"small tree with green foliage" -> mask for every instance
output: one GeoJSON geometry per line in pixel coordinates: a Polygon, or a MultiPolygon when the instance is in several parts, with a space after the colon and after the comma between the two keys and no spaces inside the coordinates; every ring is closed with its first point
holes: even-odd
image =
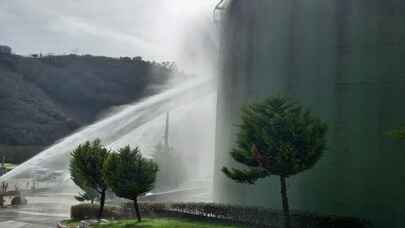
{"type": "Polygon", "coordinates": [[[136,215],[139,222],[141,221],[141,217],[138,202],[138,197],[152,190],[154,186],[154,184],[158,170],[158,165],[152,160],[142,157],[141,153],[138,147],[132,150],[129,146],[119,149],[118,153],[111,153],[104,166],[104,174],[108,184],[116,195],[120,197],[129,199],[133,201],[133,204],[136,215]]]}
{"type": "Polygon", "coordinates": [[[108,156],[109,152],[101,143],[98,139],[92,142],[87,141],[86,143],[80,145],[71,153],[70,168],[71,177],[74,183],[80,187],[84,191],[91,189],[98,193],[100,201],[100,205],[98,215],[98,219],[101,219],[104,207],[106,192],[108,187],[103,175],[103,166],[108,156]]]}
{"type": "Polygon", "coordinates": [[[237,136],[237,146],[230,152],[233,159],[247,166],[247,169],[223,168],[225,175],[239,183],[244,183],[253,184],[259,179],[275,175],[280,177],[282,203],[285,220],[285,227],[290,228],[290,217],[287,193],[286,179],[303,171],[312,168],[320,158],[326,147],[326,136],[327,128],[326,124],[296,103],[286,98],[280,97],[275,97],[243,107],[241,111],[241,121],[240,130],[237,136]]]}

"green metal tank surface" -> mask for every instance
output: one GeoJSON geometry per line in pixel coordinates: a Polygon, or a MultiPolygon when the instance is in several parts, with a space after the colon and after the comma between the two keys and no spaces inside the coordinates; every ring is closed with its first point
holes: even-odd
{"type": "Polygon", "coordinates": [[[288,186],[291,209],[307,210],[323,214],[353,216],[370,219],[375,227],[405,228],[405,144],[389,137],[386,133],[405,123],[405,1],[393,0],[233,0],[228,6],[223,18],[222,55],[222,76],[219,84],[218,95],[214,192],[216,202],[281,208],[278,179],[273,177],[259,181],[256,185],[241,185],[227,179],[220,171],[223,166],[235,165],[229,154],[235,138],[241,105],[267,96],[283,94],[293,97],[308,107],[329,124],[328,149],[318,164],[313,169],[289,178],[288,186]]]}

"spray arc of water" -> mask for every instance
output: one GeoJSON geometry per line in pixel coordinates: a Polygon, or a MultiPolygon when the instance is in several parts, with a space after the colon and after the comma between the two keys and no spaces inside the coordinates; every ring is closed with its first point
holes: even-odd
{"type": "Polygon", "coordinates": [[[68,164],[70,152],[78,145],[88,140],[101,139],[104,144],[114,146],[118,140],[133,131],[144,126],[161,115],[177,107],[182,104],[186,104],[206,95],[212,93],[215,89],[211,80],[201,79],[196,79],[153,96],[135,104],[130,105],[119,112],[113,115],[91,125],[61,140],[55,144],[0,178],[0,181],[11,181],[20,178],[43,179],[47,176],[50,177],[62,175],[64,179],[69,178],[68,169],[68,164]]]}

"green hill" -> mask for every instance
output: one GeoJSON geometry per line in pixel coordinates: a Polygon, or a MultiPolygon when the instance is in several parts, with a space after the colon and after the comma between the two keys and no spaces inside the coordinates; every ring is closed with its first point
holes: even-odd
{"type": "Polygon", "coordinates": [[[8,162],[18,163],[23,161],[37,153],[45,147],[49,145],[80,127],[95,121],[99,114],[114,106],[130,103],[157,92],[161,86],[165,85],[175,70],[171,65],[144,61],[140,57],[132,58],[113,58],[105,57],[69,55],[63,56],[28,57],[6,54],[0,54],[0,155],[6,155],[8,162]]]}

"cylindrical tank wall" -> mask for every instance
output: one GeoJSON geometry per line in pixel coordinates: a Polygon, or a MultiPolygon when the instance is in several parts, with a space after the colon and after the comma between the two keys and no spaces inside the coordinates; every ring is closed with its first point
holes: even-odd
{"type": "Polygon", "coordinates": [[[220,170],[225,165],[235,165],[229,155],[237,129],[235,125],[239,122],[239,110],[242,104],[271,95],[283,94],[294,97],[323,118],[329,125],[329,146],[324,156],[315,168],[289,179],[289,191],[292,208],[308,210],[324,214],[346,215],[370,218],[377,227],[405,227],[402,217],[405,213],[405,151],[405,145],[387,136],[387,132],[405,123],[405,106],[401,102],[405,97],[405,64],[401,67],[401,59],[405,54],[405,26],[405,2],[396,0],[233,0],[229,6],[224,20],[223,45],[223,72],[218,92],[216,154],[216,174],[214,182],[214,195],[218,202],[265,206],[276,208],[281,206],[278,180],[274,178],[266,179],[253,186],[237,184],[224,177],[220,170]]]}

